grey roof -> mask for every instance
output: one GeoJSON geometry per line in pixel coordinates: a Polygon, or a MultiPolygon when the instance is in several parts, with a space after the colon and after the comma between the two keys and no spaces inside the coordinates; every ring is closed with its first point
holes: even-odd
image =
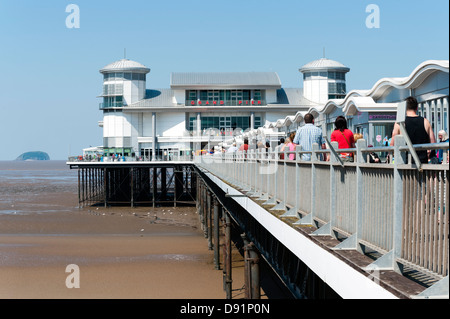
{"type": "Polygon", "coordinates": [[[171,88],[196,88],[200,87],[205,88],[254,88],[258,87],[265,88],[281,88],[281,83],[277,73],[275,72],[211,72],[207,73],[171,73],[171,88]]]}
{"type": "Polygon", "coordinates": [[[174,101],[174,91],[171,89],[161,89],[157,90],[146,90],[146,98],[128,106],[130,107],[163,107],[178,106],[174,101]]]}
{"type": "Polygon", "coordinates": [[[102,68],[99,72],[102,73],[122,71],[129,71],[144,73],[149,73],[150,69],[143,65],[135,61],[134,61],[127,59],[123,59],[119,60],[109,64],[102,68]]]}
{"type": "Polygon", "coordinates": [[[302,106],[309,106],[307,107],[319,105],[318,104],[318,103],[313,102],[303,97],[303,89],[299,88],[283,88],[277,90],[277,99],[278,103],[272,105],[279,105],[302,106]]]}
{"type": "Polygon", "coordinates": [[[311,71],[326,70],[338,70],[346,72],[350,72],[350,69],[341,63],[327,58],[320,58],[322,59],[315,60],[308,63],[303,66],[298,70],[301,72],[311,71]]]}

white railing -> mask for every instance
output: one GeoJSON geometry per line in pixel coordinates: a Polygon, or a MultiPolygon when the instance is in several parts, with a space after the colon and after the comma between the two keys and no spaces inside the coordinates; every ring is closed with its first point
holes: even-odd
{"type": "MultiPolygon", "coordinates": [[[[312,151],[307,152],[298,147],[294,152],[284,151],[284,159],[280,159],[280,153],[265,149],[194,157],[194,163],[240,189],[250,196],[261,200],[264,205],[273,205],[273,210],[284,210],[283,217],[295,217],[299,219],[293,224],[311,224],[319,227],[312,235],[330,235],[341,240],[340,244],[333,249],[356,249],[360,251],[375,250],[383,255],[367,268],[386,268],[400,271],[405,264],[425,271],[438,278],[448,277],[449,226],[448,210],[449,180],[449,165],[444,151],[444,164],[425,164],[418,170],[412,159],[403,137],[398,135],[394,147],[368,148],[365,140],[358,140],[356,149],[344,150],[355,154],[355,162],[342,162],[330,149],[322,150],[315,144],[312,151]],[[368,163],[368,153],[375,151],[392,152],[395,158],[390,164],[368,163]],[[298,160],[304,152],[312,154],[312,161],[298,160]],[[320,161],[320,154],[327,154],[329,161],[320,161]],[[293,152],[296,160],[288,159],[293,152]]],[[[448,151],[449,142],[436,144],[415,145],[415,150],[432,149],[443,149],[448,151]]],[[[333,148],[337,149],[337,143],[332,143],[333,148]]]]}

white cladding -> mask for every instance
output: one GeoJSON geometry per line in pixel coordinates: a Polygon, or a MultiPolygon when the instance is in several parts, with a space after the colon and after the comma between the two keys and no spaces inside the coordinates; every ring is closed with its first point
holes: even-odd
{"type": "Polygon", "coordinates": [[[137,102],[145,98],[146,87],[146,83],[145,81],[135,80],[124,80],[123,83],[123,95],[124,103],[125,105],[129,105],[137,102]]]}
{"type": "Polygon", "coordinates": [[[157,135],[165,137],[174,137],[182,135],[185,130],[186,125],[185,120],[185,113],[166,112],[168,113],[158,113],[157,116],[157,126],[156,124],[157,135]]]}
{"type": "Polygon", "coordinates": [[[152,113],[150,112],[144,112],[142,115],[142,131],[141,136],[145,137],[149,137],[153,136],[152,121],[152,113]]]}
{"type": "Polygon", "coordinates": [[[304,80],[303,84],[304,96],[308,100],[320,103],[325,103],[328,99],[328,79],[325,77],[319,77],[319,76],[315,79],[304,80]]]}

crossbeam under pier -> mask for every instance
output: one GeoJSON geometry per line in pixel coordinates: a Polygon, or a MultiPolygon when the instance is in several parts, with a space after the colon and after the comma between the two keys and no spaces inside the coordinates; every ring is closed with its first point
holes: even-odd
{"type": "Polygon", "coordinates": [[[130,164],[120,163],[82,162],[80,163],[69,163],[71,169],[78,169],[78,196],[79,206],[101,205],[108,206],[112,205],[149,206],[188,205],[195,205],[197,188],[196,183],[195,172],[191,163],[176,163],[168,164],[160,163],[130,164]]]}

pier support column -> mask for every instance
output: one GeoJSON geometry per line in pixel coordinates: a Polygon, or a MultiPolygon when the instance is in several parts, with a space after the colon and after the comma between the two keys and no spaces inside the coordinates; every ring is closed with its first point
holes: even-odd
{"type": "Polygon", "coordinates": [[[81,209],[84,205],[85,197],[85,169],[83,168],[81,168],[81,191],[82,189],[81,202],[82,200],[81,209]]]}
{"type": "Polygon", "coordinates": [[[207,192],[207,207],[205,219],[206,219],[206,225],[208,242],[208,246],[209,250],[213,250],[212,239],[212,234],[211,227],[212,229],[211,216],[211,207],[212,209],[211,200],[211,193],[208,189],[207,192]]]}
{"type": "Polygon", "coordinates": [[[255,247],[253,243],[248,241],[245,234],[241,234],[244,244],[244,267],[245,275],[244,273],[245,281],[245,299],[260,299],[260,278],[259,261],[259,257],[255,247]]]}
{"type": "Polygon", "coordinates": [[[153,169],[152,190],[153,194],[153,206],[155,209],[156,205],[157,189],[157,169],[155,166],[153,169]]]}
{"type": "Polygon", "coordinates": [[[201,194],[202,202],[202,209],[201,220],[202,228],[204,235],[205,238],[209,237],[208,236],[207,221],[207,213],[208,207],[207,198],[207,194],[206,187],[204,183],[202,183],[202,196],[201,194]]]}
{"type": "Polygon", "coordinates": [[[78,205],[80,209],[81,206],[81,194],[80,185],[81,187],[80,182],[80,169],[77,170],[78,174],[78,205]]]}
{"type": "Polygon", "coordinates": [[[150,160],[155,161],[156,161],[156,112],[152,112],[152,159],[150,160]]]}
{"type": "Polygon", "coordinates": [[[219,204],[218,200],[214,197],[214,215],[213,219],[214,225],[213,229],[214,233],[214,255],[215,269],[220,269],[220,255],[219,251],[220,247],[220,240],[219,231],[220,233],[219,224],[219,204]]]}
{"type": "Polygon", "coordinates": [[[108,189],[107,169],[105,166],[103,169],[103,181],[104,185],[103,186],[104,205],[105,209],[107,207],[107,203],[108,189]]]}
{"type": "Polygon", "coordinates": [[[229,215],[227,211],[223,210],[223,221],[225,237],[223,248],[224,269],[223,273],[224,279],[224,289],[226,293],[226,299],[233,299],[231,294],[232,290],[232,252],[231,229],[231,220],[229,215]]]}
{"type": "Polygon", "coordinates": [[[134,206],[134,168],[131,167],[129,170],[130,178],[130,202],[132,209],[134,206]]]}
{"type": "Polygon", "coordinates": [[[167,200],[167,168],[165,167],[161,167],[160,169],[161,181],[160,186],[161,184],[161,191],[160,195],[162,200],[165,201],[167,200]]]}

